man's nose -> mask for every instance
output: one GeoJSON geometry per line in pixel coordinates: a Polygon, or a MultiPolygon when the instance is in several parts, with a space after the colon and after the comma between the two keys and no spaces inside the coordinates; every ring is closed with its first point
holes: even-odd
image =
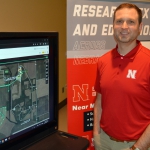
{"type": "Polygon", "coordinates": [[[128,28],[128,25],[126,21],[124,21],[122,25],[122,28],[128,28]]]}

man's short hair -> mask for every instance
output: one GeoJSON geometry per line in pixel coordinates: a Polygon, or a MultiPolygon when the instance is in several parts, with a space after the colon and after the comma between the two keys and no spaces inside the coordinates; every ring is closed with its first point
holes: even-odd
{"type": "Polygon", "coordinates": [[[117,7],[115,11],[114,10],[113,23],[115,20],[115,16],[117,11],[121,9],[126,8],[132,9],[132,8],[136,10],[138,14],[138,19],[139,25],[142,21],[142,13],[141,9],[134,4],[128,3],[125,3],[121,4],[117,7]]]}

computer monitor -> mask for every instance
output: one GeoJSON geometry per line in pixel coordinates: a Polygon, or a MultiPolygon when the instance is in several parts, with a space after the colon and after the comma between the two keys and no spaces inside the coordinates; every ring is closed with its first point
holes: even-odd
{"type": "Polygon", "coordinates": [[[1,32],[0,35],[0,149],[19,149],[28,145],[54,132],[58,129],[58,110],[57,106],[58,102],[58,33],[56,32],[1,32]]]}

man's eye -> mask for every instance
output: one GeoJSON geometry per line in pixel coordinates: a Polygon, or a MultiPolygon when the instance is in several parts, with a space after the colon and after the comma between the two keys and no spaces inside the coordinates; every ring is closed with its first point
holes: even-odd
{"type": "Polygon", "coordinates": [[[129,22],[130,24],[134,24],[134,21],[130,20],[129,22]]]}
{"type": "Polygon", "coordinates": [[[122,23],[122,20],[117,20],[117,23],[122,23]]]}
{"type": "Polygon", "coordinates": [[[123,21],[120,20],[117,21],[118,23],[123,21]]]}

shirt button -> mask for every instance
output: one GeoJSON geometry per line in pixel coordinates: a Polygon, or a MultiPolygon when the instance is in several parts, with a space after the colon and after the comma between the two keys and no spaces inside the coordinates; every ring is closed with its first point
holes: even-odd
{"type": "Polygon", "coordinates": [[[125,141],[123,142],[126,144],[129,142],[125,141]]]}
{"type": "Polygon", "coordinates": [[[123,57],[120,58],[123,59],[123,57]]]}

